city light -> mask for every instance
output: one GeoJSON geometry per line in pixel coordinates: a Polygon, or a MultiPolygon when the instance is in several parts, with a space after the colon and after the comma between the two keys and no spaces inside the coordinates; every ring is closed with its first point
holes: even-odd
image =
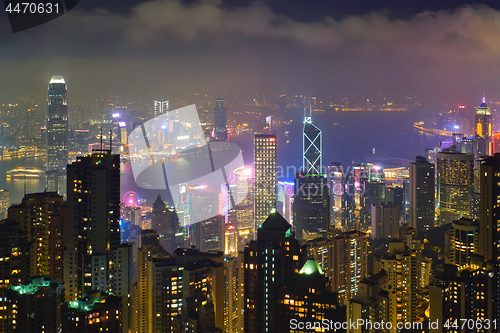
{"type": "Polygon", "coordinates": [[[0,332],[154,332],[173,331],[248,333],[260,332],[435,331],[500,332],[500,115],[500,69],[498,65],[498,21],[500,2],[490,1],[413,1],[410,6],[393,1],[335,1],[227,2],[210,1],[154,0],[145,4],[140,1],[108,2],[104,11],[100,2],[65,1],[60,4],[7,2],[0,65],[5,71],[0,99],[0,271],[0,332]],[[65,14],[45,28],[42,21],[65,14]]]}

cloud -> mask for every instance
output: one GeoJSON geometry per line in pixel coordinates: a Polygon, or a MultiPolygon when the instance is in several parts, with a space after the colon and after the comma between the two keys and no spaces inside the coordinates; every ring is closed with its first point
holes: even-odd
{"type": "Polygon", "coordinates": [[[448,91],[471,89],[478,83],[498,88],[500,71],[500,12],[484,5],[467,5],[452,11],[422,12],[407,20],[393,19],[388,11],[375,12],[360,16],[349,16],[338,19],[326,17],[307,22],[295,20],[274,11],[266,3],[256,2],[246,6],[226,7],[219,1],[202,0],[188,5],[178,0],[142,2],[126,13],[116,13],[100,9],[90,10],[76,10],[36,30],[14,35],[1,34],[6,46],[0,50],[1,62],[8,63],[23,60],[49,59],[55,56],[70,59],[114,59],[129,60],[128,70],[138,62],[145,62],[149,59],[163,59],[171,74],[182,75],[166,64],[173,64],[184,69],[185,75],[197,76],[203,81],[219,76],[225,85],[247,75],[250,81],[258,83],[257,72],[264,81],[280,76],[280,83],[286,77],[293,81],[292,71],[309,73],[310,78],[302,76],[305,85],[320,85],[336,81],[336,88],[344,84],[353,86],[360,82],[369,85],[397,83],[398,88],[402,84],[411,89],[419,88],[432,91],[436,87],[448,86],[448,91]],[[189,66],[197,73],[189,73],[189,66]]]}

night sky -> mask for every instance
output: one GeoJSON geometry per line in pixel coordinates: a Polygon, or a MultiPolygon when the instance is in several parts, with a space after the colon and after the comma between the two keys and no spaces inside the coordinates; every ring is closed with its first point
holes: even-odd
{"type": "Polygon", "coordinates": [[[180,100],[196,92],[217,96],[265,92],[269,97],[286,92],[322,96],[352,91],[381,90],[397,94],[419,96],[429,103],[477,103],[484,90],[489,100],[500,100],[500,1],[471,2],[459,1],[297,1],[276,0],[265,2],[241,1],[82,1],[70,13],[41,26],[13,34],[2,6],[0,18],[0,98],[11,98],[20,95],[44,97],[51,75],[63,75],[68,85],[69,100],[79,101],[104,96],[113,91],[125,96],[180,100]]]}

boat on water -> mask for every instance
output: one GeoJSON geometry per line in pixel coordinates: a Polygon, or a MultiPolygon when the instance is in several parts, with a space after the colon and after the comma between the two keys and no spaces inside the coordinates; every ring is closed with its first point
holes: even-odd
{"type": "Polygon", "coordinates": [[[17,167],[17,168],[9,170],[6,173],[6,177],[9,178],[38,178],[44,175],[46,171],[32,167],[17,167]]]}

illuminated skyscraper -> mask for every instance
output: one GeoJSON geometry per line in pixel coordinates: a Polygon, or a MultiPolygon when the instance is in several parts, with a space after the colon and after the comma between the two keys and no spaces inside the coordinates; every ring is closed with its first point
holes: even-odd
{"type": "Polygon", "coordinates": [[[223,252],[201,252],[196,249],[189,249],[177,248],[172,258],[165,257],[161,258],[151,256],[146,258],[145,265],[146,280],[144,285],[146,305],[145,311],[139,319],[139,323],[144,323],[144,329],[140,327],[139,332],[222,332],[215,327],[224,327],[224,292],[225,272],[223,252]]]}
{"type": "Polygon", "coordinates": [[[489,156],[485,159],[480,161],[480,173],[479,177],[480,185],[480,233],[479,254],[483,256],[485,261],[494,260],[500,260],[500,206],[497,204],[500,199],[500,186],[498,185],[500,181],[500,153],[493,156],[489,156]]]}
{"type": "Polygon", "coordinates": [[[410,163],[409,172],[409,193],[410,191],[409,202],[410,211],[409,216],[409,222],[410,226],[416,229],[417,233],[426,231],[433,228],[435,223],[435,165],[428,162],[426,158],[421,156],[417,156],[416,161],[410,163]]]}
{"type": "Polygon", "coordinates": [[[49,83],[48,89],[47,108],[47,160],[46,164],[47,176],[47,190],[52,191],[59,191],[60,187],[64,187],[64,182],[59,180],[66,171],[68,161],[68,119],[67,96],[67,88],[63,76],[53,76],[49,83]]]}
{"type": "Polygon", "coordinates": [[[224,258],[224,329],[224,333],[234,333],[238,332],[237,321],[238,323],[238,309],[237,305],[238,295],[238,263],[237,258],[226,256],[224,258]]]}
{"type": "Polygon", "coordinates": [[[61,310],[64,300],[64,284],[58,280],[40,276],[26,279],[22,284],[10,287],[7,293],[7,311],[9,312],[10,326],[5,332],[62,332],[61,314],[61,310]]]}
{"type": "Polygon", "coordinates": [[[1,220],[0,223],[0,287],[0,332],[8,332],[8,325],[13,321],[9,319],[7,308],[7,293],[9,287],[21,284],[22,281],[31,275],[30,261],[30,245],[28,242],[27,232],[22,230],[20,224],[7,220],[1,220]]]}
{"type": "Polygon", "coordinates": [[[262,224],[272,211],[276,204],[276,183],[277,179],[276,170],[277,152],[276,135],[255,135],[254,142],[254,173],[255,177],[254,186],[254,206],[255,228],[256,229],[262,224]]]}
{"type": "Polygon", "coordinates": [[[150,323],[148,318],[148,312],[150,311],[148,299],[146,297],[148,294],[147,286],[148,282],[148,258],[171,258],[170,254],[164,249],[160,245],[157,233],[153,230],[147,229],[149,230],[143,230],[141,235],[139,238],[139,244],[137,249],[136,264],[136,274],[135,299],[134,301],[135,307],[134,327],[136,332],[143,333],[148,331],[150,323]]]}
{"type": "Polygon", "coordinates": [[[473,185],[473,181],[474,177],[473,172],[474,155],[450,151],[437,153],[438,182],[437,183],[438,188],[439,220],[438,226],[445,225],[450,223],[463,217],[470,217],[472,207],[473,185]]]}
{"type": "Polygon", "coordinates": [[[482,104],[476,109],[475,120],[475,133],[480,137],[484,136],[491,137],[492,134],[491,113],[490,109],[485,102],[485,98],[483,96],[482,104]]]}
{"type": "Polygon", "coordinates": [[[25,143],[28,145],[34,144],[33,143],[35,139],[35,107],[33,99],[30,99],[30,107],[27,109],[26,114],[25,132],[24,135],[25,143]]]}
{"type": "Polygon", "coordinates": [[[66,222],[66,208],[64,204],[63,197],[54,192],[43,192],[41,193],[32,193],[25,196],[20,204],[11,206],[8,211],[8,221],[14,221],[20,225],[21,229],[27,233],[27,239],[31,245],[31,258],[30,262],[31,270],[31,276],[35,276],[39,275],[46,276],[62,281],[63,279],[63,262],[62,258],[64,242],[64,229],[66,222]]]}
{"type": "Polygon", "coordinates": [[[307,239],[306,234],[315,234],[328,230],[330,224],[331,198],[326,176],[322,170],[322,134],[321,130],[312,124],[310,113],[311,106],[309,105],[304,108],[309,110],[309,116],[304,116],[303,139],[303,170],[295,174],[295,184],[293,210],[293,220],[298,239],[307,239]]]}
{"type": "Polygon", "coordinates": [[[345,190],[346,186],[346,177],[344,169],[339,162],[332,162],[327,168],[327,173],[328,185],[330,190],[332,201],[331,199],[332,213],[332,223],[337,229],[341,229],[346,226],[342,226],[343,201],[343,197],[345,190]]]}
{"type": "Polygon", "coordinates": [[[417,318],[418,295],[421,285],[421,246],[418,241],[407,240],[393,241],[389,242],[389,253],[385,255],[376,255],[374,262],[374,273],[377,274],[383,269],[387,272],[391,286],[396,292],[396,313],[397,321],[415,322],[417,318]]]}
{"type": "Polygon", "coordinates": [[[334,237],[320,238],[312,240],[306,242],[306,249],[308,252],[308,256],[314,258],[319,264],[321,268],[330,281],[331,291],[338,293],[340,301],[348,300],[357,295],[360,281],[366,277],[368,264],[367,259],[368,253],[367,249],[368,241],[366,234],[356,230],[352,230],[338,234],[334,237]]]}
{"type": "Polygon", "coordinates": [[[169,112],[169,101],[160,101],[156,100],[155,102],[154,100],[154,117],[167,112],[168,110],[169,112]]]}
{"type": "Polygon", "coordinates": [[[78,300],[63,304],[62,309],[62,332],[75,332],[88,331],[89,325],[96,332],[127,332],[129,328],[125,326],[125,318],[123,313],[127,308],[127,304],[123,302],[122,298],[99,291],[92,291],[78,300]]]}
{"type": "Polygon", "coordinates": [[[499,153],[500,153],[500,134],[499,132],[495,132],[494,134],[493,132],[492,143],[492,154],[499,153]]]}
{"type": "Polygon", "coordinates": [[[249,238],[249,240],[253,238],[254,220],[254,207],[253,184],[253,170],[248,167],[242,167],[234,170],[233,173],[233,182],[236,186],[236,199],[239,204],[234,208],[236,213],[236,229],[237,235],[243,239],[249,238]]]}
{"type": "Polygon", "coordinates": [[[304,118],[303,139],[303,169],[305,174],[321,174],[322,162],[322,132],[319,128],[312,124],[311,116],[304,118]]]}
{"type": "Polygon", "coordinates": [[[225,255],[229,255],[233,257],[237,257],[238,255],[237,244],[237,240],[238,236],[236,228],[231,224],[227,224],[225,227],[225,246],[224,253],[225,255]]]}
{"type": "Polygon", "coordinates": [[[461,333],[478,332],[491,333],[498,332],[498,326],[469,327],[463,326],[457,323],[462,322],[485,322],[488,318],[492,323],[496,318],[494,312],[494,307],[497,297],[492,291],[495,287],[494,275],[491,270],[487,267],[474,268],[470,267],[459,271],[455,265],[445,265],[442,274],[434,277],[432,282],[429,287],[430,322],[450,323],[450,327],[439,325],[432,327],[429,332],[434,333],[454,332],[461,333]],[[452,324],[456,322],[458,327],[453,327],[452,324]]]}
{"type": "Polygon", "coordinates": [[[64,277],[66,297],[66,301],[73,301],[92,290],[97,290],[115,292],[117,279],[115,275],[118,264],[115,257],[115,252],[120,245],[120,156],[111,154],[110,151],[101,151],[88,156],[80,157],[68,167],[68,176],[67,180],[68,196],[67,204],[68,218],[66,233],[66,241],[67,247],[64,253],[64,262],[70,262],[74,264],[64,265],[64,277]]]}
{"type": "Polygon", "coordinates": [[[449,259],[450,263],[454,264],[460,267],[463,266],[469,266],[473,261],[474,254],[478,254],[479,250],[479,223],[467,218],[463,218],[452,222],[452,227],[450,230],[450,240],[449,259]]]}
{"type": "Polygon", "coordinates": [[[293,202],[292,198],[294,194],[294,182],[282,181],[278,181],[277,202],[277,210],[290,224],[293,220],[292,214],[293,210],[292,208],[293,202]]]}
{"type": "Polygon", "coordinates": [[[244,311],[238,315],[244,316],[244,332],[284,332],[290,330],[289,322],[283,319],[286,315],[285,309],[282,305],[284,296],[292,282],[293,273],[298,273],[305,262],[305,251],[290,231],[290,225],[279,213],[275,212],[270,214],[263,224],[257,230],[257,240],[253,240],[245,247],[244,253],[240,256],[244,273],[242,282],[244,291],[242,296],[244,301],[244,311]]]}
{"type": "MultiPolygon", "coordinates": [[[[344,307],[339,307],[339,301],[336,293],[331,292],[329,279],[325,276],[320,266],[313,258],[309,258],[298,272],[292,274],[292,281],[290,286],[286,291],[284,295],[283,302],[286,314],[286,321],[290,323],[290,332],[309,332],[314,331],[309,328],[300,326],[294,327],[294,322],[313,322],[318,319],[323,318],[335,321],[344,322],[346,312],[344,307]]],[[[283,320],[277,317],[277,320],[283,320]]]]}
{"type": "Polygon", "coordinates": [[[220,140],[227,141],[228,137],[226,123],[226,109],[224,106],[224,99],[218,98],[215,105],[214,112],[214,131],[215,139],[220,140]]]}
{"type": "Polygon", "coordinates": [[[293,208],[293,220],[297,239],[301,240],[319,236],[319,234],[328,230],[330,225],[331,197],[327,183],[327,178],[323,175],[305,174],[301,172],[297,172],[295,176],[295,186],[293,208]]]}
{"type": "Polygon", "coordinates": [[[4,189],[0,190],[0,220],[4,219],[7,215],[7,210],[9,206],[9,202],[10,192],[8,189],[4,189]]]}
{"type": "MultiPolygon", "coordinates": [[[[359,287],[360,291],[354,298],[346,302],[347,310],[347,322],[354,322],[361,319],[373,323],[390,322],[393,324],[392,329],[383,330],[387,333],[393,333],[397,332],[396,325],[396,292],[394,288],[389,289],[389,278],[386,271],[382,271],[359,282],[359,287]]],[[[362,327],[357,327],[353,329],[348,329],[348,333],[357,333],[366,332],[362,327]]],[[[375,331],[370,329],[370,332],[375,331]]]]}

